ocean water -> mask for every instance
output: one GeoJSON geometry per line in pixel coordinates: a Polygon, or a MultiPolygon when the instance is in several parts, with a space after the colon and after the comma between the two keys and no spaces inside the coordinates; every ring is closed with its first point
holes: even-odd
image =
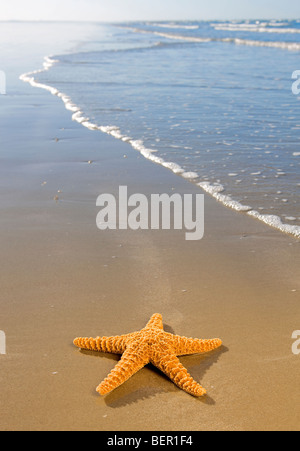
{"type": "Polygon", "coordinates": [[[21,79],[61,97],[74,119],[93,132],[104,132],[129,143],[146,158],[189,180],[227,206],[240,211],[294,236],[300,237],[300,207],[299,203],[300,185],[300,97],[292,93],[292,74],[300,68],[300,21],[257,21],[242,22],[149,22],[112,25],[99,25],[99,31],[69,54],[46,56],[43,67],[21,76],[21,79]]]}

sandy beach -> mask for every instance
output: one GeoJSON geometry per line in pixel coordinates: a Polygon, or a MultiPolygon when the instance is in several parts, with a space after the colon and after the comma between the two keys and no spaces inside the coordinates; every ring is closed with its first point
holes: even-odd
{"type": "Polygon", "coordinates": [[[248,216],[225,207],[205,193],[205,235],[201,241],[187,242],[182,231],[101,231],[96,228],[97,198],[102,192],[117,195],[120,185],[128,186],[129,192],[150,195],[154,193],[203,193],[199,188],[168,170],[145,159],[129,145],[97,131],[93,132],[74,122],[60,99],[19,81],[17,94],[5,101],[10,107],[1,113],[0,222],[1,258],[0,328],[6,335],[7,353],[0,356],[0,430],[61,431],[193,431],[300,430],[299,356],[292,354],[292,332],[300,329],[300,271],[299,240],[276,230],[248,216]],[[196,399],[181,391],[167,377],[149,365],[107,397],[100,397],[94,390],[117,363],[119,356],[78,351],[73,345],[73,338],[80,336],[109,336],[127,333],[142,329],[153,313],[162,313],[166,331],[190,337],[223,339],[223,347],[209,354],[180,358],[193,377],[207,389],[208,395],[202,399],[196,399]]]}

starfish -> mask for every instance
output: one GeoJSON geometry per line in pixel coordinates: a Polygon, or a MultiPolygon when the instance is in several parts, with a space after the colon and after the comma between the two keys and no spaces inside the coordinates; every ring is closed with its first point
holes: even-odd
{"type": "Polygon", "coordinates": [[[163,328],[162,316],[159,314],[154,314],[144,329],[136,332],[125,335],[110,337],[84,338],[75,338],[74,345],[81,349],[122,355],[121,359],[105,380],[97,387],[96,391],[102,395],[106,395],[124,383],[146,365],[150,363],[154,365],[164,373],[180,388],[191,395],[196,397],[200,397],[206,394],[206,390],[194,380],[183,365],[179,361],[178,356],[189,355],[208,352],[221,346],[223,342],[219,339],[201,340],[178,336],[165,332],[163,328]]]}

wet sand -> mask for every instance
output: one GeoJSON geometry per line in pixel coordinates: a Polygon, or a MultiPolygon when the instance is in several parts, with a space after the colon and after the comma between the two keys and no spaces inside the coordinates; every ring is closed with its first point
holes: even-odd
{"type": "Polygon", "coordinates": [[[96,227],[96,197],[103,193],[117,193],[119,185],[127,185],[132,193],[199,193],[199,189],[168,171],[145,160],[128,145],[100,133],[88,131],[73,121],[59,100],[39,91],[37,95],[44,106],[34,107],[29,103],[7,117],[6,130],[10,134],[26,110],[26,124],[6,142],[7,154],[1,165],[1,224],[0,229],[2,264],[0,305],[1,309],[1,327],[7,337],[7,355],[1,355],[0,398],[1,430],[105,430],[109,431],[138,430],[298,430],[300,425],[299,358],[291,353],[292,331],[299,329],[300,305],[299,242],[241,214],[231,211],[205,195],[205,238],[198,242],[186,242],[182,231],[99,231],[96,227]],[[180,390],[151,366],[145,368],[113,393],[101,399],[94,389],[114,366],[119,357],[78,351],[71,343],[76,336],[116,335],[141,329],[155,311],[163,315],[166,330],[182,335],[203,338],[221,337],[224,347],[206,356],[185,357],[181,359],[193,376],[208,389],[208,397],[195,399],[180,390]],[[24,148],[24,160],[14,159],[14,151],[21,143],[24,148]],[[36,127],[37,122],[48,124],[47,128],[36,127]]]}
{"type": "Polygon", "coordinates": [[[226,208],[205,194],[205,237],[199,242],[185,242],[183,231],[99,231],[96,226],[96,199],[100,193],[117,194],[120,185],[127,185],[130,193],[202,193],[197,187],[169,171],[146,160],[127,144],[99,132],[91,132],[73,121],[60,100],[43,91],[24,86],[24,90],[33,94],[11,101],[9,110],[1,117],[0,222],[1,259],[0,328],[6,333],[7,355],[0,355],[0,430],[184,431],[215,430],[300,430],[300,396],[299,379],[300,357],[292,353],[292,332],[300,329],[300,274],[299,240],[283,234],[245,215],[226,208]],[[110,395],[102,398],[94,391],[117,362],[118,356],[78,351],[71,343],[76,336],[116,335],[142,329],[153,313],[162,313],[166,331],[190,337],[207,338],[220,337],[224,343],[222,348],[206,355],[182,357],[181,361],[209,393],[202,399],[196,399],[178,389],[171,381],[152,366],[146,367],[110,395]]]}

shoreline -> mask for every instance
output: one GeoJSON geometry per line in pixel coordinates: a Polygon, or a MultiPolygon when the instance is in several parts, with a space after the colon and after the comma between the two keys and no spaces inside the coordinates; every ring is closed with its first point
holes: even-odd
{"type": "Polygon", "coordinates": [[[300,226],[283,223],[282,218],[276,215],[268,214],[261,214],[252,207],[241,203],[235,200],[230,196],[224,193],[225,189],[222,184],[212,184],[208,182],[196,182],[199,177],[198,173],[190,172],[185,172],[177,163],[166,161],[163,158],[156,156],[156,150],[145,147],[143,141],[138,139],[134,139],[122,134],[118,126],[102,126],[90,121],[68,95],[51,86],[37,82],[33,76],[48,70],[60,60],[54,60],[52,56],[44,56],[43,69],[39,69],[20,75],[20,80],[30,84],[33,87],[43,89],[62,100],[66,109],[72,112],[72,119],[88,129],[92,131],[99,131],[124,142],[128,142],[134,150],[138,151],[143,157],[155,163],[188,180],[213,197],[218,202],[231,209],[248,215],[252,218],[264,223],[272,228],[276,229],[285,234],[290,235],[297,239],[300,239],[300,226]]]}
{"type": "Polygon", "coordinates": [[[9,99],[10,107],[2,122],[1,157],[0,237],[3,263],[0,300],[1,318],[0,329],[6,333],[7,355],[1,355],[0,394],[1,430],[61,431],[66,430],[130,431],[299,430],[300,394],[298,389],[299,357],[292,354],[292,332],[299,329],[300,306],[299,241],[243,214],[227,208],[205,193],[205,236],[200,242],[186,242],[183,231],[99,231],[96,226],[96,197],[103,193],[117,194],[120,185],[127,185],[132,193],[200,193],[197,186],[144,158],[127,143],[102,133],[93,133],[72,120],[69,113],[57,99],[43,90],[36,90],[19,81],[19,95],[9,99]],[[224,344],[221,349],[206,355],[179,358],[194,378],[207,389],[208,395],[202,399],[196,399],[179,390],[170,380],[151,366],[146,367],[107,397],[100,397],[94,390],[116,364],[118,356],[77,351],[72,342],[76,336],[109,336],[132,332],[144,327],[150,316],[156,312],[162,314],[166,331],[181,335],[202,338],[220,337],[224,344]]]}

